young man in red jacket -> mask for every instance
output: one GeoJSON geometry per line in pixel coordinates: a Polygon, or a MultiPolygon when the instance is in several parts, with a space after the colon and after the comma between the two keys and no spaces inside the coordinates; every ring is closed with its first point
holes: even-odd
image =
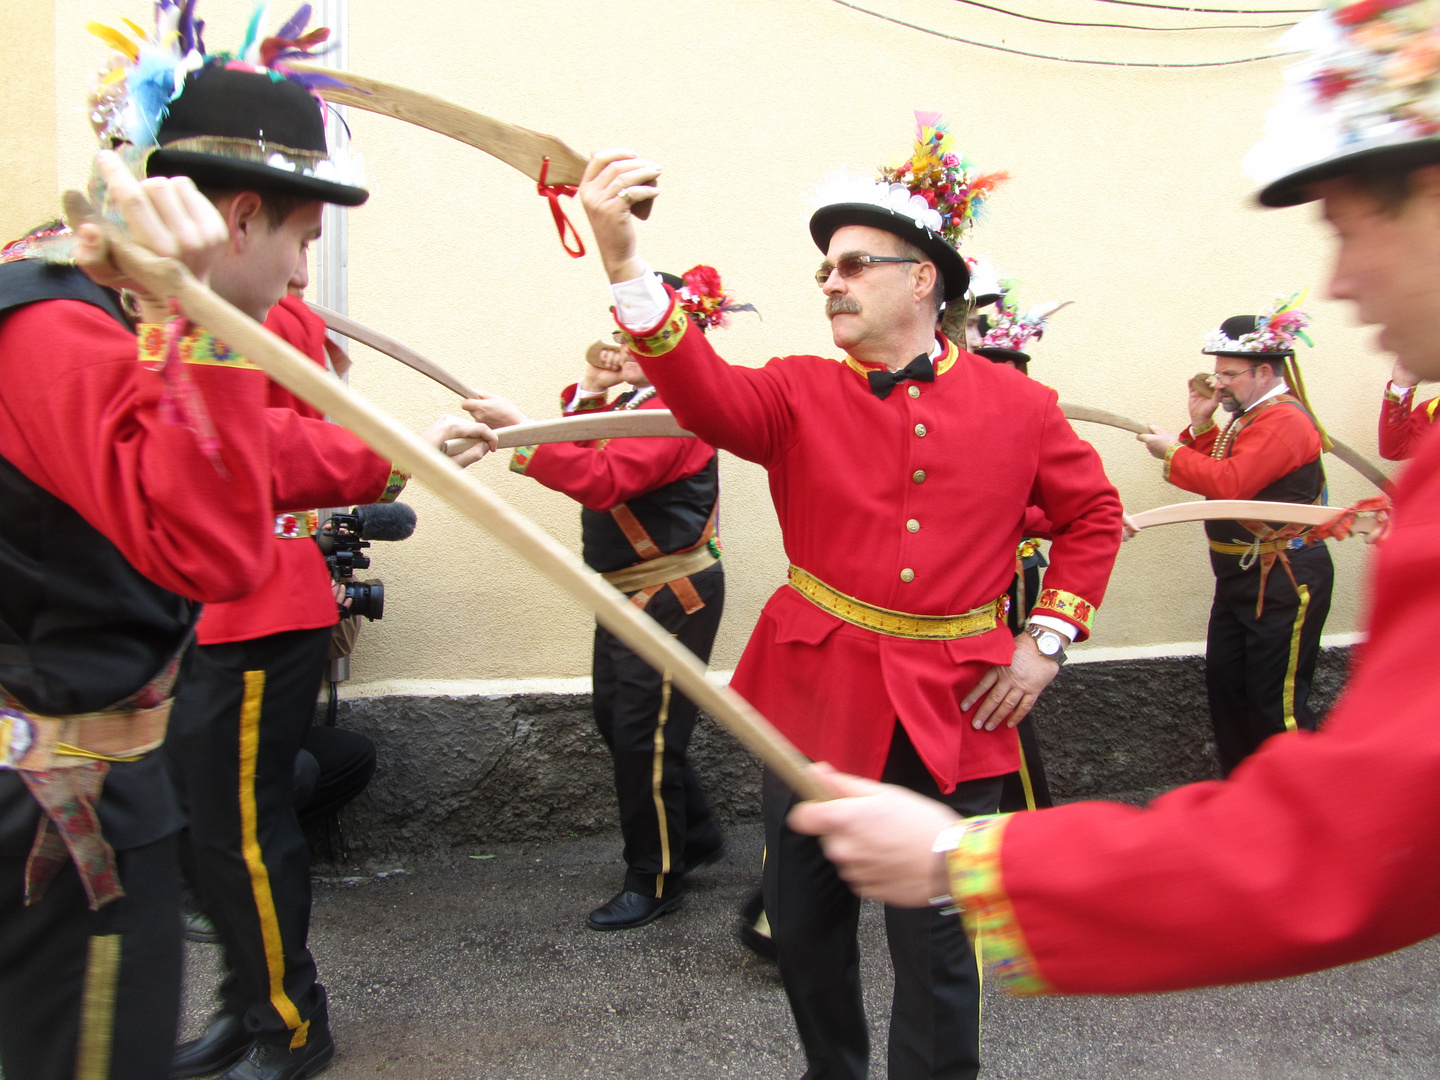
{"type": "MultiPolygon", "coordinates": [[[[1209,707],[1222,774],[1228,775],[1269,736],[1288,730],[1314,730],[1316,721],[1308,700],[1334,584],[1333,564],[1324,542],[1307,541],[1305,528],[1272,529],[1260,522],[1210,521],[1205,524],[1216,586],[1207,632],[1205,671],[1209,707]]],[[[1211,335],[1204,352],[1216,356],[1213,396],[1192,382],[1189,394],[1190,426],[1178,436],[1157,428],[1138,437],[1163,464],[1170,483],[1208,498],[1317,503],[1325,490],[1321,435],[1311,414],[1286,383],[1286,365],[1293,360],[1293,339],[1308,321],[1302,312],[1281,307],[1265,316],[1233,316],[1211,335]],[[1232,417],[1222,430],[1212,419],[1220,404],[1232,417]]]]}
{"type": "MultiPolygon", "coordinates": [[[[724,573],[720,559],[718,454],[700,438],[631,438],[519,448],[510,468],[582,503],[582,539],[585,561],[706,663],[724,610],[724,573]]],[[[596,625],[593,660],[593,704],[596,723],[612,756],[627,870],[621,891],[589,914],[588,925],[595,930],[620,930],[644,926],[683,903],[686,872],[721,859],[725,844],[704,792],[686,757],[698,710],[685,696],[672,693],[670,681],[606,629],[596,625]]],[[[583,378],[561,393],[565,413],[666,408],[639,364],[624,346],[592,346],[583,378]],[[611,401],[608,391],[623,382],[632,388],[611,401]]],[[[683,277],[664,275],[699,330],[724,323],[730,311],[754,309],[730,302],[713,267],[696,266],[683,277]]],[[[506,399],[487,395],[464,405],[476,419],[494,427],[524,422],[525,417],[506,399]]]]}
{"type": "MultiPolygon", "coordinates": [[[[929,897],[950,891],[1011,989],[1029,993],[1140,993],[1281,978],[1381,955],[1440,933],[1440,690],[1434,677],[1433,622],[1440,591],[1440,439],[1430,434],[1400,482],[1388,528],[1377,544],[1367,628],[1349,686],[1319,732],[1288,732],[1269,740],[1225,781],[1186,786],[1141,809],[1110,803],[1076,803],[1041,813],[963,823],[941,805],[861,779],[832,777],[833,787],[850,798],[796,809],[793,824],[818,835],[857,891],[892,903],[924,905],[929,897]],[[1384,791],[1358,807],[1337,792],[1384,791]]],[[[1328,290],[1354,302],[1361,322],[1380,325],[1379,344],[1420,378],[1440,380],[1440,141],[1435,140],[1434,75],[1392,91],[1363,76],[1370,65],[1427,42],[1438,26],[1429,5],[1400,3],[1323,11],[1304,31],[1312,42],[1333,43],[1303,61],[1306,70],[1329,70],[1331,85],[1353,86],[1356,98],[1324,96],[1318,80],[1292,79],[1286,96],[1311,114],[1302,125],[1282,111],[1257,162],[1267,164],[1259,200],[1269,207],[1320,201],[1339,242],[1328,290]],[[1317,156],[1312,143],[1291,145],[1286,132],[1325,130],[1315,119],[1329,119],[1349,143],[1317,156]],[[1423,126],[1405,110],[1419,99],[1423,126]]]]}
{"type": "MultiPolygon", "coordinates": [[[[721,361],[638,254],[631,204],[653,196],[657,165],[616,150],[593,158],[580,190],[632,349],[682,425],[712,444],[766,467],[790,565],[789,581],[768,601],[731,683],[809,756],[926,792],[964,815],[994,812],[1004,776],[1020,764],[1013,725],[1055,676],[1066,644],[1088,632],[1120,542],[1120,503],[1092,448],[1077,438],[1048,388],[964,351],[936,332],[942,304],[965,294],[969,272],[950,240],[959,230],[920,197],[886,183],[849,182],[810,219],[811,235],[826,258],[817,274],[840,360],[788,355],[753,370],[721,361]],[[1033,500],[1056,528],[1050,575],[1025,634],[1011,637],[1004,610],[1025,510],[1033,500]]],[[[859,905],[814,841],[784,825],[794,793],[767,773],[765,898],[779,965],[813,1079],[865,1076],[869,1037],[859,990],[856,932],[859,905]]],[[[978,1071],[979,982],[973,954],[957,919],[938,912],[889,908],[885,920],[897,977],[888,1056],[890,1077],[974,1077],[978,1071]]]]}

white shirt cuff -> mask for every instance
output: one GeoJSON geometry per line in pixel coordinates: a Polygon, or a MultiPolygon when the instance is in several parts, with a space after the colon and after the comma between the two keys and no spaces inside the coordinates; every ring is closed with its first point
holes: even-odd
{"type": "Polygon", "coordinates": [[[665,313],[669,305],[669,297],[659,276],[649,270],[647,265],[646,272],[636,278],[611,285],[611,291],[619,321],[626,329],[639,331],[653,327],[665,313]]]}
{"type": "Polygon", "coordinates": [[[576,392],[565,406],[564,411],[566,415],[573,413],[579,406],[582,401],[593,398],[606,396],[607,391],[592,391],[583,389],[577,384],[576,392]]]}
{"type": "Polygon", "coordinates": [[[1073,643],[1078,633],[1077,629],[1071,624],[1057,618],[1040,614],[1042,615],[1032,615],[1028,620],[1028,625],[1038,625],[1054,631],[1062,635],[1066,638],[1067,643],[1073,643]]]}

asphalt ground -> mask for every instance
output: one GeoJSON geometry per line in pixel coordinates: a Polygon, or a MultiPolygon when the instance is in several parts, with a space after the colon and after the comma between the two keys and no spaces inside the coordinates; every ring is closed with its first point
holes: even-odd
{"type": "MultiPolygon", "coordinates": [[[[800,1078],[804,1064],[777,973],[737,943],[735,913],[758,879],[761,843],[758,825],[732,831],[730,857],[693,875],[684,908],[641,930],[601,934],[585,928],[585,915],[620,887],[619,837],[590,838],[537,847],[479,848],[459,866],[412,868],[378,877],[376,868],[317,880],[312,935],[339,1052],[326,1080],[385,1077],[412,1080],[800,1078]]],[[[1036,1080],[1191,1078],[1207,1080],[1356,1080],[1440,1077],[1440,945],[1429,942],[1379,960],[1280,983],[1135,998],[1013,999],[989,984],[984,1004],[982,1077],[1036,1080]]],[[[866,904],[861,925],[863,976],[876,1059],[870,1076],[882,1080],[891,978],[879,907],[866,904]]],[[[188,946],[185,1037],[197,1035],[207,1020],[218,975],[216,946],[188,946]]]]}

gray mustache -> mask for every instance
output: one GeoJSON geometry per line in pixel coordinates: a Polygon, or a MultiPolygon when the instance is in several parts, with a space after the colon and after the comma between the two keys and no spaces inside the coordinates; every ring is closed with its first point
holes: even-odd
{"type": "Polygon", "coordinates": [[[862,308],[856,299],[847,295],[832,295],[826,299],[825,310],[828,317],[843,313],[854,314],[859,314],[862,308]]]}

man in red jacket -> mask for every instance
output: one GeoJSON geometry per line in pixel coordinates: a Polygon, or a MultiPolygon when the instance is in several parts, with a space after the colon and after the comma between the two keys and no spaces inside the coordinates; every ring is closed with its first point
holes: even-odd
{"type": "MultiPolygon", "coordinates": [[[[1282,731],[1315,729],[1316,717],[1307,703],[1333,589],[1334,569],[1324,542],[1308,541],[1303,527],[1273,528],[1261,522],[1211,521],[1205,523],[1216,586],[1207,632],[1205,681],[1221,771],[1226,776],[1267,738],[1282,731]]],[[[1279,305],[1265,316],[1234,316],[1209,338],[1204,353],[1216,356],[1213,394],[1192,383],[1189,394],[1190,426],[1178,436],[1157,428],[1136,437],[1163,463],[1170,483],[1208,498],[1317,503],[1325,490],[1321,435],[1311,414],[1286,383],[1286,365],[1293,360],[1294,339],[1308,321],[1302,312],[1279,305]],[[1212,418],[1221,404],[1232,417],[1222,432],[1212,418]]]]}
{"type": "MultiPolygon", "coordinates": [[[[201,907],[213,924],[225,953],[220,1007],[204,1035],[177,1048],[171,1078],[208,1075],[250,1057],[241,1068],[246,1080],[292,1075],[333,1055],[324,991],[307,943],[311,906],[308,847],[294,798],[296,760],[308,738],[339,612],[325,560],[313,539],[320,513],[313,509],[276,516],[270,577],[245,599],[205,607],[179,688],[164,751],[188,818],[187,872],[201,907]]],[[[309,491],[316,507],[393,501],[405,483],[384,460],[368,452],[355,461],[337,454],[336,471],[309,491]]],[[[301,298],[309,279],[304,248],[287,290],[266,316],[266,327],[326,368],[326,326],[301,298]]],[[[422,436],[438,446],[449,438],[490,438],[484,427],[444,415],[422,436]]],[[[271,381],[269,409],[320,423],[321,412],[271,381]]],[[[322,457],[329,443],[350,438],[334,425],[316,424],[311,436],[322,457]]],[[[454,460],[463,467],[480,458],[490,447],[483,441],[454,460]]],[[[275,469],[288,473],[291,463],[280,453],[275,469]]],[[[338,740],[351,733],[322,729],[338,740]]]]}
{"type": "MultiPolygon", "coordinates": [[[[723,611],[725,581],[720,555],[718,454],[700,438],[631,438],[519,448],[510,468],[580,502],[584,559],[704,662],[708,662],[723,611]]],[[[612,757],[627,871],[621,891],[587,917],[590,928],[603,931],[641,927],[682,904],[687,872],[722,858],[725,842],[686,754],[698,710],[685,696],[672,693],[670,681],[605,628],[597,624],[593,652],[593,706],[596,723],[612,757]]],[[[666,408],[635,358],[622,346],[596,349],[580,381],[561,392],[565,413],[666,408]],[[608,391],[623,382],[632,388],[611,402],[608,391]]],[[[663,275],[698,328],[722,324],[727,312],[740,309],[728,301],[714,268],[699,266],[682,277],[663,275]]],[[[525,417],[506,399],[488,395],[465,406],[475,418],[495,427],[524,422],[525,417]]]]}
{"type": "MultiPolygon", "coordinates": [[[[930,896],[951,892],[1012,990],[1033,993],[1136,993],[1281,978],[1381,955],[1440,933],[1440,690],[1434,677],[1433,622],[1440,591],[1440,440],[1432,432],[1401,479],[1388,529],[1377,545],[1366,640],[1354,662],[1351,682],[1319,732],[1288,732],[1269,740],[1225,781],[1186,786],[1141,809],[1110,803],[1078,803],[1043,812],[960,824],[944,806],[861,779],[831,778],[836,791],[853,797],[796,809],[794,825],[825,837],[826,850],[858,892],[894,903],[923,905],[930,896]],[[1361,805],[1336,793],[1382,791],[1361,805]]],[[[1354,302],[1361,322],[1381,325],[1378,343],[1421,379],[1440,378],[1440,143],[1435,138],[1434,76],[1397,88],[1363,77],[1371,64],[1428,42],[1437,22],[1428,5],[1402,3],[1323,11],[1304,31],[1322,49],[1302,62],[1306,71],[1326,70],[1331,86],[1352,86],[1356,97],[1324,93],[1319,79],[1292,79],[1285,97],[1312,113],[1302,126],[1283,110],[1270,125],[1260,201],[1269,207],[1319,201],[1339,240],[1329,293],[1354,302]],[[1323,132],[1315,118],[1329,118],[1348,142],[1316,157],[1313,143],[1291,146],[1289,131],[1323,132]],[[1384,138],[1368,139],[1366,125],[1378,125],[1384,138]],[[1422,100],[1422,113],[1401,112],[1422,100]]]]}
{"type": "MultiPolygon", "coordinates": [[[[817,274],[841,361],[801,355],[772,359],[762,370],[733,366],[718,358],[639,255],[630,204],[654,195],[658,166],[617,150],[593,158],[580,190],[632,349],[681,424],[713,445],[765,466],[792,569],[761,615],[731,683],[810,756],[924,791],[965,815],[995,811],[1003,776],[1019,767],[1012,728],[1058,671],[1065,644],[1088,633],[1120,542],[1120,504],[1092,448],[1077,438],[1048,388],[961,350],[936,332],[943,303],[964,295],[969,271],[944,231],[959,232],[920,196],[868,181],[849,184],[811,218],[811,235],[826,258],[817,274]],[[1056,526],[1051,571],[1026,633],[1011,637],[1004,604],[1026,508],[1033,500],[1056,526]]],[[[767,774],[765,900],[784,981],[813,1078],[863,1077],[870,1050],[858,978],[857,903],[813,840],[784,826],[794,793],[767,774]]],[[[937,912],[888,909],[885,917],[897,977],[888,1056],[890,1077],[974,1077],[978,1069],[979,986],[975,960],[957,919],[937,912]]]]}
{"type": "Polygon", "coordinates": [[[1420,379],[1406,368],[1402,362],[1398,361],[1393,366],[1391,377],[1384,394],[1379,424],[1378,444],[1381,456],[1387,460],[1400,461],[1414,456],[1423,437],[1433,425],[1440,396],[1416,404],[1414,390],[1420,379]]]}

